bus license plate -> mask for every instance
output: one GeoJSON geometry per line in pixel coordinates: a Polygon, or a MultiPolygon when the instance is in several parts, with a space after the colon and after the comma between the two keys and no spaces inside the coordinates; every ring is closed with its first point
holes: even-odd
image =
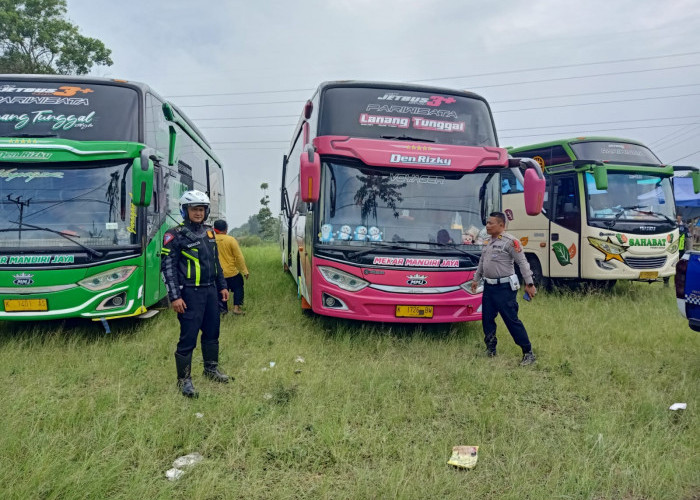
{"type": "Polygon", "coordinates": [[[414,306],[396,305],[396,317],[423,318],[433,318],[433,306],[414,306]]]}
{"type": "Polygon", "coordinates": [[[639,280],[640,279],[656,279],[658,276],[658,271],[648,271],[646,272],[640,272],[639,280]]]}
{"type": "Polygon", "coordinates": [[[6,299],[4,302],[4,308],[6,312],[27,311],[47,311],[48,309],[46,299],[6,299]]]}

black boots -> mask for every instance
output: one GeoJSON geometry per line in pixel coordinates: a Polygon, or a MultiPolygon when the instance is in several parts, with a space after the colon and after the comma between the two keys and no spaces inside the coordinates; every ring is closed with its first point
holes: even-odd
{"type": "Polygon", "coordinates": [[[520,366],[527,366],[532,364],[536,362],[536,358],[534,354],[531,349],[530,351],[526,352],[523,353],[523,357],[521,363],[520,361],[520,366]]]}
{"type": "Polygon", "coordinates": [[[212,344],[202,344],[201,346],[204,364],[204,370],[203,375],[213,381],[221,383],[228,383],[230,377],[219,371],[218,367],[219,343],[214,343],[212,344]]]}
{"type": "Polygon", "coordinates": [[[182,356],[175,352],[175,356],[178,382],[177,383],[179,389],[180,387],[183,396],[196,398],[198,395],[192,383],[191,374],[191,353],[187,356],[182,356]]]}

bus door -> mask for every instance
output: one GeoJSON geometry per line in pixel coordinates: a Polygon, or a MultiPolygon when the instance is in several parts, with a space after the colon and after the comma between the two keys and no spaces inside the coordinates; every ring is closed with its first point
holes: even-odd
{"type": "Polygon", "coordinates": [[[549,226],[550,243],[549,248],[549,276],[555,278],[579,278],[580,251],[581,213],[577,173],[571,172],[552,176],[548,187],[551,211],[549,226]]]}
{"type": "Polygon", "coordinates": [[[151,305],[168,294],[160,272],[162,242],[168,221],[165,220],[168,209],[167,207],[166,178],[167,174],[159,163],[155,163],[154,172],[154,191],[151,204],[145,208],[146,216],[146,235],[144,253],[145,260],[144,293],[144,305],[151,305]]]}

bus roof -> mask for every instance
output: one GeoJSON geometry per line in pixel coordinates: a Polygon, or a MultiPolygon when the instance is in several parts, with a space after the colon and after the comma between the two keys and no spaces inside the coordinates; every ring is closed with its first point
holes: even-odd
{"type": "Polygon", "coordinates": [[[122,79],[117,79],[89,76],[63,75],[31,74],[0,74],[0,80],[33,81],[57,81],[69,83],[91,83],[126,87],[135,89],[143,94],[150,93],[157,97],[160,101],[169,103],[210,149],[210,144],[195,124],[173,103],[164,98],[150,86],[144,83],[122,79]]]}
{"type": "Polygon", "coordinates": [[[445,93],[455,95],[471,98],[475,98],[486,102],[485,98],[473,92],[433,86],[408,83],[394,82],[362,81],[360,80],[339,80],[335,81],[325,81],[320,84],[314,94],[321,92],[327,88],[348,87],[353,87],[376,88],[394,90],[409,90],[423,92],[445,93]]]}
{"type": "Polygon", "coordinates": [[[638,141],[629,139],[603,136],[580,136],[578,137],[561,139],[515,147],[506,148],[510,151],[508,152],[526,149],[536,149],[565,144],[572,144],[584,142],[610,142],[627,143],[647,147],[646,145],[638,141]]]}

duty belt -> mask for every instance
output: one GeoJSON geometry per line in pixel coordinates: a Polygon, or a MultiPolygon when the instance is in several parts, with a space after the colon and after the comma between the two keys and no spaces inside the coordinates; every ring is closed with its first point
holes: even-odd
{"type": "Polygon", "coordinates": [[[494,285],[498,284],[509,283],[512,277],[514,277],[517,275],[512,275],[507,277],[499,278],[483,278],[486,283],[489,284],[494,285]]]}

